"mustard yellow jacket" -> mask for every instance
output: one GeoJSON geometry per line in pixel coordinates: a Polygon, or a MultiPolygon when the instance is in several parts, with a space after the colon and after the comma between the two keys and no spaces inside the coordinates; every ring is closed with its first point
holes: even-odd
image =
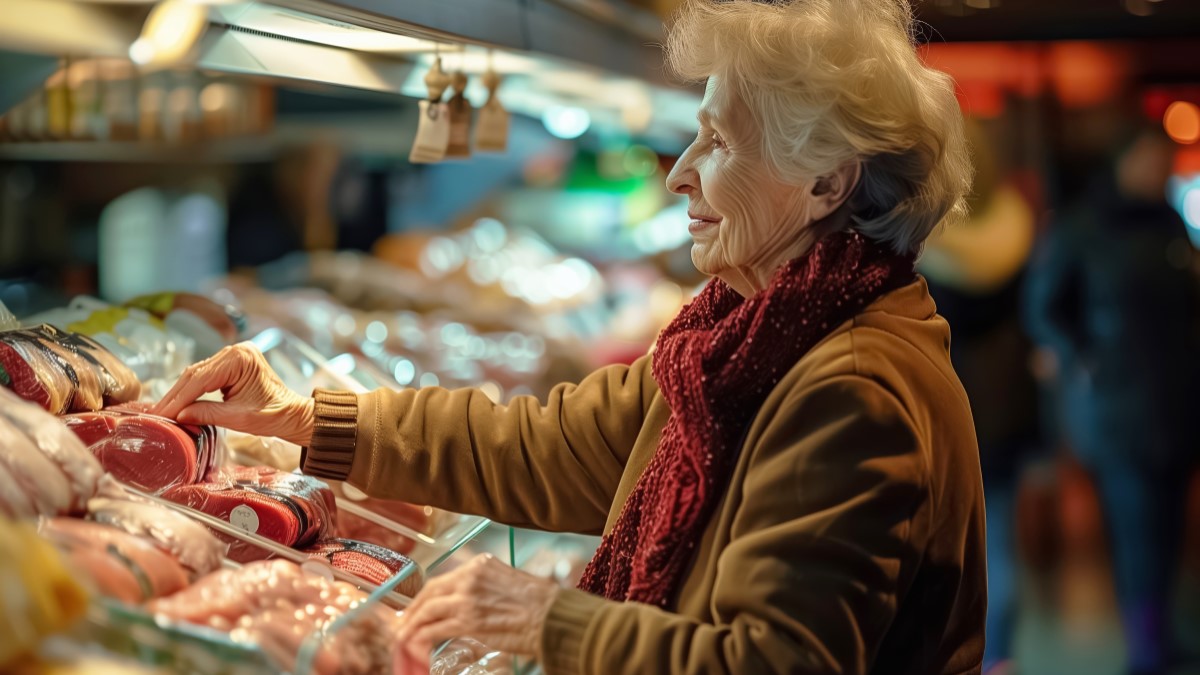
{"type": "MultiPolygon", "coordinates": [[[[696,550],[677,598],[668,611],[646,605],[613,602],[575,590],[561,592],[548,614],[542,637],[540,660],[550,675],[733,673],[956,675],[981,672],[986,595],[983,493],[970,407],[949,360],[949,325],[938,315],[923,279],[880,298],[851,321],[837,328],[798,362],[769,395],[749,428],[728,489],[696,550]]],[[[611,528],[633,486],[654,453],[670,411],[652,379],[650,356],[631,364],[600,369],[578,384],[560,385],[544,404],[529,396],[498,406],[476,390],[383,390],[356,397],[318,392],[318,430],[304,460],[305,471],[332,478],[345,477],[371,495],[429,504],[523,527],[596,534],[611,528]]]]}

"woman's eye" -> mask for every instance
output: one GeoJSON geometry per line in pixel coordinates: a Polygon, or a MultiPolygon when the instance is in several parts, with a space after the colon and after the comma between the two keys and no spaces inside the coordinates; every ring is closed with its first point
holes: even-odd
{"type": "Polygon", "coordinates": [[[722,148],[727,148],[726,144],[722,137],[718,134],[714,133],[712,136],[712,142],[715,147],[722,148]]]}

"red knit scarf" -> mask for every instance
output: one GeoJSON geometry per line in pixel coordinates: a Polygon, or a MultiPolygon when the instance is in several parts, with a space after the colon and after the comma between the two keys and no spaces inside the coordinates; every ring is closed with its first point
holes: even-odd
{"type": "Polygon", "coordinates": [[[579,588],[615,600],[629,600],[661,606],[667,606],[724,491],[740,450],[740,439],[769,393],[809,349],[880,296],[914,280],[914,257],[897,255],[855,233],[837,233],[822,240],[806,254],[781,266],[765,290],[746,300],[719,279],[709,283],[660,335],[653,358],[653,375],[672,412],[663,431],[655,455],[636,484],[611,532],[606,535],[581,580],[579,588]]]}

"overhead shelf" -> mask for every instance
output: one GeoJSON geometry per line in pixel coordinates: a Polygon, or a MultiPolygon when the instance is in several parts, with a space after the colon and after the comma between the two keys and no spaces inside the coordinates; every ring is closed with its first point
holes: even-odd
{"type": "Polygon", "coordinates": [[[613,0],[415,0],[400,2],[393,0],[275,0],[271,4],[362,27],[427,39],[461,41],[480,45],[547,55],[658,85],[671,84],[663,72],[661,52],[657,46],[663,38],[661,21],[650,13],[613,0]]]}
{"type": "Polygon", "coordinates": [[[170,144],[142,142],[70,141],[25,142],[0,144],[0,160],[32,161],[177,164],[218,164],[265,161],[273,157],[277,150],[277,143],[271,139],[252,137],[192,144],[170,144]]]}

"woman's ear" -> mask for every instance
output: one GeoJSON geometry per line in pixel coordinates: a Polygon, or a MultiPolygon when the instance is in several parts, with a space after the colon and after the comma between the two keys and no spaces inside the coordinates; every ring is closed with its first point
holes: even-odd
{"type": "Polygon", "coordinates": [[[861,162],[854,160],[845,163],[833,172],[820,176],[813,184],[811,191],[813,216],[816,221],[823,220],[838,210],[853,193],[861,177],[861,162]]]}

